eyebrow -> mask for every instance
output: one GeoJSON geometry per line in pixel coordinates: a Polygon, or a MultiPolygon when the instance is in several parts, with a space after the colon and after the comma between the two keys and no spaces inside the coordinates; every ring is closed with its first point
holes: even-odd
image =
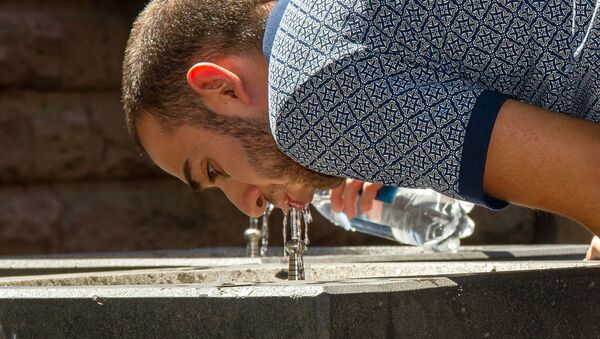
{"type": "Polygon", "coordinates": [[[202,189],[201,184],[195,181],[191,178],[191,171],[189,159],[186,159],[183,166],[183,173],[188,185],[190,186],[193,191],[198,191],[202,189]]]}

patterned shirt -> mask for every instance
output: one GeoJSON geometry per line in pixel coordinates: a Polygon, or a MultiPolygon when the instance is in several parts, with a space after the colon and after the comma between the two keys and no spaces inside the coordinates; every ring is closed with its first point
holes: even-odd
{"type": "Polygon", "coordinates": [[[497,208],[505,207],[505,203],[483,195],[483,176],[488,145],[499,107],[509,96],[534,105],[600,123],[600,0],[413,0],[280,0],[269,20],[264,40],[264,51],[269,61],[269,106],[271,130],[278,146],[286,155],[307,168],[326,174],[393,186],[430,188],[450,196],[497,208]]]}

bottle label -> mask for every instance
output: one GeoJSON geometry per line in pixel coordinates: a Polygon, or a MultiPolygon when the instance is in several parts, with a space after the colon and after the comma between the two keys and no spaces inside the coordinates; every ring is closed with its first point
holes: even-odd
{"type": "Polygon", "coordinates": [[[359,210],[359,214],[354,218],[352,220],[351,225],[357,231],[382,237],[394,240],[395,239],[389,225],[387,225],[383,219],[383,211],[385,206],[384,202],[378,199],[373,201],[371,209],[365,213],[359,210]]]}
{"type": "Polygon", "coordinates": [[[376,196],[376,199],[385,203],[391,204],[393,200],[397,193],[398,189],[397,187],[385,186],[383,186],[379,191],[376,196]]]}
{"type": "Polygon", "coordinates": [[[363,233],[369,234],[385,238],[392,240],[397,241],[392,232],[389,226],[379,224],[363,219],[359,217],[352,218],[352,228],[357,231],[363,233]]]}

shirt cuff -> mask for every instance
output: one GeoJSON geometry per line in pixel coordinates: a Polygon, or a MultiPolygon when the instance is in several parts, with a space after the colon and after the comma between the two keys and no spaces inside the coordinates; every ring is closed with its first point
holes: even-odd
{"type": "Polygon", "coordinates": [[[499,210],[508,206],[507,202],[485,195],[483,189],[483,180],[487,154],[492,131],[499,111],[502,105],[509,96],[494,91],[484,90],[478,97],[467,126],[463,147],[459,180],[459,194],[467,200],[486,207],[493,210],[499,210]]]}

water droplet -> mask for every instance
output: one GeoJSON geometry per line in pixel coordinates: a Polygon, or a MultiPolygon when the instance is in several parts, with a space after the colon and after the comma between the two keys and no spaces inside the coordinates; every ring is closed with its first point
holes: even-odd
{"type": "Polygon", "coordinates": [[[294,240],[298,240],[299,238],[298,212],[298,210],[294,208],[292,208],[290,214],[290,227],[291,239],[294,240]]]}
{"type": "Polygon", "coordinates": [[[286,210],[282,210],[284,215],[283,220],[283,256],[286,257],[287,257],[287,252],[285,247],[287,240],[287,223],[289,211],[287,208],[286,210]]]}
{"type": "Polygon", "coordinates": [[[305,207],[302,211],[302,214],[304,222],[304,234],[305,232],[304,239],[305,243],[307,246],[310,242],[308,234],[308,226],[312,221],[312,215],[311,215],[309,207],[305,207]]]}
{"type": "Polygon", "coordinates": [[[270,215],[273,210],[274,206],[270,203],[268,203],[267,207],[264,214],[262,218],[261,237],[261,241],[260,256],[262,257],[266,256],[268,250],[269,230],[268,226],[269,220],[270,215]]]}

